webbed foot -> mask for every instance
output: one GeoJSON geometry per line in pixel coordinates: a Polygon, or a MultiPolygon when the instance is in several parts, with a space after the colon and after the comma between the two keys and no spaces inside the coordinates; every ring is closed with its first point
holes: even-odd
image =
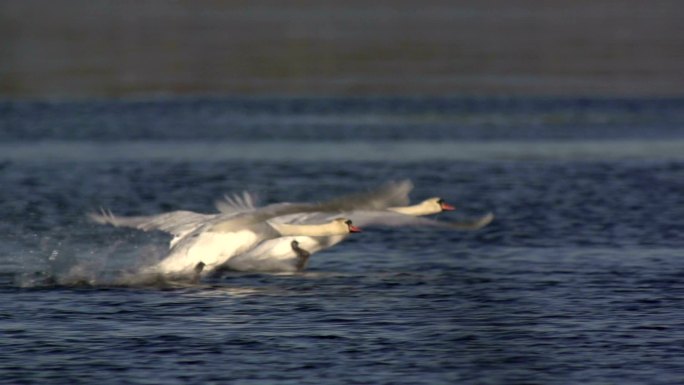
{"type": "Polygon", "coordinates": [[[200,280],[202,271],[206,265],[202,262],[200,260],[193,269],[194,275],[191,281],[192,283],[196,283],[200,280]]]}
{"type": "Polygon", "coordinates": [[[297,256],[296,267],[297,271],[301,271],[305,269],[311,254],[306,250],[299,247],[299,242],[294,239],[291,243],[291,247],[297,256]]]}

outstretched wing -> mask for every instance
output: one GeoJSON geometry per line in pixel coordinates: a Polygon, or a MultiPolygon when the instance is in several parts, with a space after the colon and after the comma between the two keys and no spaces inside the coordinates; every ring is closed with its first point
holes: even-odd
{"type": "Polygon", "coordinates": [[[88,215],[90,219],[99,224],[109,224],[118,227],[124,227],[133,228],[145,231],[157,230],[169,233],[179,238],[217,216],[213,214],[202,214],[189,211],[175,211],[157,215],[145,216],[123,217],[116,216],[110,211],[102,209],[100,213],[91,213],[88,215]]]}

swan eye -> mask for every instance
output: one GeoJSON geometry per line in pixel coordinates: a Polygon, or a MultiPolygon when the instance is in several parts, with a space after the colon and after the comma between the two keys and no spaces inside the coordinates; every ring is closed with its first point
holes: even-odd
{"type": "Polygon", "coordinates": [[[441,198],[436,202],[441,205],[445,203],[444,199],[441,199],[441,198]]]}
{"type": "Polygon", "coordinates": [[[345,223],[346,225],[350,226],[352,225],[352,221],[350,220],[346,220],[345,223]]]}

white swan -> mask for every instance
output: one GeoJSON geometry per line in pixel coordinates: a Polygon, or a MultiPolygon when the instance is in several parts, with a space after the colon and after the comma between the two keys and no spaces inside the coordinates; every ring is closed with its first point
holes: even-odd
{"type": "MultiPolygon", "coordinates": [[[[311,225],[327,222],[334,218],[287,224],[285,221],[272,221],[271,219],[284,215],[318,212],[334,212],[347,211],[354,208],[375,209],[383,208],[408,201],[408,193],[412,187],[411,181],[389,182],[374,191],[350,195],[320,203],[278,203],[259,208],[254,207],[251,196],[245,192],[242,198],[235,198],[227,204],[232,211],[218,214],[202,214],[189,211],[176,211],[152,216],[122,217],[115,216],[109,211],[89,214],[90,219],[101,224],[109,224],[119,227],[130,227],[146,231],[157,230],[171,233],[174,237],[170,243],[170,254],[156,266],[162,273],[182,273],[194,269],[201,261],[205,272],[210,270],[225,259],[248,250],[263,240],[286,235],[334,235],[320,233],[324,227],[316,226],[317,231],[311,225]],[[200,250],[207,250],[208,257],[199,257],[200,250]]],[[[350,232],[349,223],[345,232],[340,233],[339,223],[335,234],[346,234],[350,232]]]]}
{"type": "MultiPolygon", "coordinates": [[[[326,222],[342,216],[352,219],[356,225],[371,224],[397,226],[408,225],[437,226],[458,229],[477,229],[485,226],[494,219],[491,213],[472,222],[450,223],[416,217],[455,209],[439,198],[432,198],[412,206],[406,206],[409,194],[413,186],[409,180],[397,182],[390,182],[373,191],[348,195],[320,203],[279,203],[257,208],[251,195],[245,192],[242,196],[226,197],[226,201],[216,202],[221,214],[203,214],[186,211],[176,211],[157,215],[133,217],[117,217],[109,212],[89,215],[95,222],[122,227],[130,227],[146,231],[159,230],[172,234],[174,238],[170,242],[171,256],[173,252],[197,241],[191,239],[198,236],[212,224],[223,222],[230,223],[233,230],[243,230],[260,221],[267,221],[271,224],[309,225],[326,222]]],[[[347,233],[333,236],[288,236],[267,240],[242,251],[238,250],[233,253],[223,252],[223,256],[232,254],[223,268],[252,271],[292,271],[304,269],[308,260],[309,255],[338,243],[347,237],[347,233]]],[[[206,234],[201,237],[209,248],[221,242],[222,235],[206,234]]],[[[193,258],[179,270],[194,269],[193,258]]],[[[213,261],[204,273],[215,267],[213,261]]],[[[179,269],[166,269],[173,272],[179,269]]]]}
{"type": "MultiPolygon", "coordinates": [[[[237,255],[227,260],[222,269],[242,271],[298,271],[305,268],[311,255],[319,251],[333,246],[347,238],[348,234],[342,234],[322,237],[301,236],[286,236],[265,241],[248,252],[237,255]]],[[[410,206],[392,207],[382,210],[356,210],[340,213],[298,213],[274,218],[274,221],[284,223],[306,223],[314,221],[324,221],[336,216],[342,215],[358,221],[357,225],[388,225],[392,226],[415,225],[441,226],[445,227],[476,228],[482,227],[491,222],[493,216],[485,218],[475,225],[454,224],[415,217],[454,210],[455,208],[438,197],[425,200],[418,204],[410,206]]]]}
{"type": "Polygon", "coordinates": [[[169,255],[152,268],[152,271],[167,275],[184,275],[192,273],[205,273],[213,270],[234,256],[247,252],[252,248],[265,240],[287,236],[327,236],[344,235],[361,231],[350,220],[343,218],[338,218],[329,222],[315,225],[303,225],[276,223],[272,221],[266,221],[250,224],[246,224],[241,221],[230,220],[207,224],[196,229],[176,243],[171,249],[169,255]]]}

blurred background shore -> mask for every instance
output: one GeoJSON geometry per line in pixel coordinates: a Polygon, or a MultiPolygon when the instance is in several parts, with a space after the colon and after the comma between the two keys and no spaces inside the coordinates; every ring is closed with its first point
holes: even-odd
{"type": "Polygon", "coordinates": [[[207,94],[272,95],[513,95],[639,97],[682,96],[684,81],[684,2],[673,0],[645,1],[619,0],[552,2],[487,0],[475,2],[435,0],[417,2],[405,0],[383,1],[223,1],[103,0],[99,1],[1,0],[0,5],[0,98],[72,98],[207,94]]]}

